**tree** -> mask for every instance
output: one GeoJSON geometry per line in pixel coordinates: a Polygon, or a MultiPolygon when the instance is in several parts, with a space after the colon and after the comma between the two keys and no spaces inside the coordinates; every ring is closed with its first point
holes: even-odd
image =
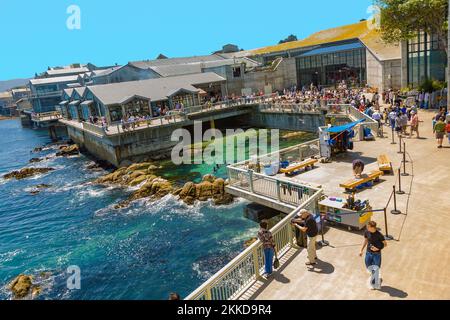
{"type": "Polygon", "coordinates": [[[279,45],[280,44],[291,42],[299,40],[298,39],[296,35],[290,34],[292,35],[289,35],[286,39],[282,40],[279,41],[279,45]]]}
{"type": "Polygon", "coordinates": [[[416,36],[418,31],[422,31],[430,34],[434,34],[438,36],[440,40],[440,49],[448,52],[448,0],[374,0],[380,9],[380,29],[383,40],[389,43],[397,42],[405,40],[409,40],[416,36]]]}

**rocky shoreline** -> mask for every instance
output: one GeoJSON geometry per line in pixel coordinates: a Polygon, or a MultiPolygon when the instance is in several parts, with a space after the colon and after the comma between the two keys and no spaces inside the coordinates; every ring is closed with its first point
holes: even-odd
{"type": "Polygon", "coordinates": [[[145,198],[151,198],[151,200],[158,200],[170,194],[178,197],[178,199],[189,205],[193,205],[197,201],[203,202],[212,199],[215,205],[226,205],[232,203],[234,200],[233,196],[225,192],[226,180],[212,176],[214,175],[208,175],[204,176],[201,183],[196,184],[192,182],[188,182],[183,186],[178,188],[171,182],[154,174],[156,170],[162,169],[149,161],[144,163],[134,164],[128,167],[121,168],[96,180],[96,184],[117,186],[124,187],[140,187],[135,191],[125,200],[116,205],[116,209],[127,207],[134,201],[145,198]]]}

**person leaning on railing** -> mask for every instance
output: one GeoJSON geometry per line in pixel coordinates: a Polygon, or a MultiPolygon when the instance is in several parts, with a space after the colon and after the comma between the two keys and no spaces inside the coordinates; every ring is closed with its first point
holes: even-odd
{"type": "Polygon", "coordinates": [[[265,273],[267,277],[271,275],[273,271],[273,260],[275,253],[275,244],[272,233],[268,229],[268,225],[267,221],[263,220],[260,224],[260,229],[258,233],[258,238],[262,243],[264,251],[265,263],[265,273]]]}

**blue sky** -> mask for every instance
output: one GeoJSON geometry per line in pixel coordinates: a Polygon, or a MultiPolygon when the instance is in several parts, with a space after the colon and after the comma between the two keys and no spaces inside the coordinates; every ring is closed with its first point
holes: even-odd
{"type": "Polygon", "coordinates": [[[259,0],[166,0],[162,1],[146,0],[21,0],[0,0],[0,37],[2,42],[0,54],[0,80],[33,76],[37,72],[45,71],[48,66],[65,65],[76,62],[86,63],[91,62],[97,65],[125,64],[129,61],[155,58],[160,52],[170,57],[208,54],[221,48],[222,44],[233,43],[245,49],[252,49],[273,44],[293,33],[302,38],[320,30],[356,22],[363,18],[368,18],[367,8],[371,5],[372,0],[287,0],[281,1],[259,0]],[[72,4],[80,6],[81,12],[81,30],[70,30],[66,27],[67,9],[72,4]]]}

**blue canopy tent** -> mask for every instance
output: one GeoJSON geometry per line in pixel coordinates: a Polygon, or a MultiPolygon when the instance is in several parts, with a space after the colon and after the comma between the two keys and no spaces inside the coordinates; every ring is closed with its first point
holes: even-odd
{"type": "Polygon", "coordinates": [[[346,131],[350,132],[349,131],[353,130],[353,128],[363,122],[365,122],[365,119],[361,119],[361,120],[343,125],[339,126],[336,126],[328,128],[327,131],[330,133],[340,133],[346,131]]]}
{"type": "Polygon", "coordinates": [[[354,136],[354,128],[365,121],[365,119],[361,119],[361,120],[343,125],[339,126],[327,127],[321,127],[320,130],[321,156],[328,158],[335,154],[346,152],[348,150],[353,150],[353,144],[352,139],[354,136]]]}

